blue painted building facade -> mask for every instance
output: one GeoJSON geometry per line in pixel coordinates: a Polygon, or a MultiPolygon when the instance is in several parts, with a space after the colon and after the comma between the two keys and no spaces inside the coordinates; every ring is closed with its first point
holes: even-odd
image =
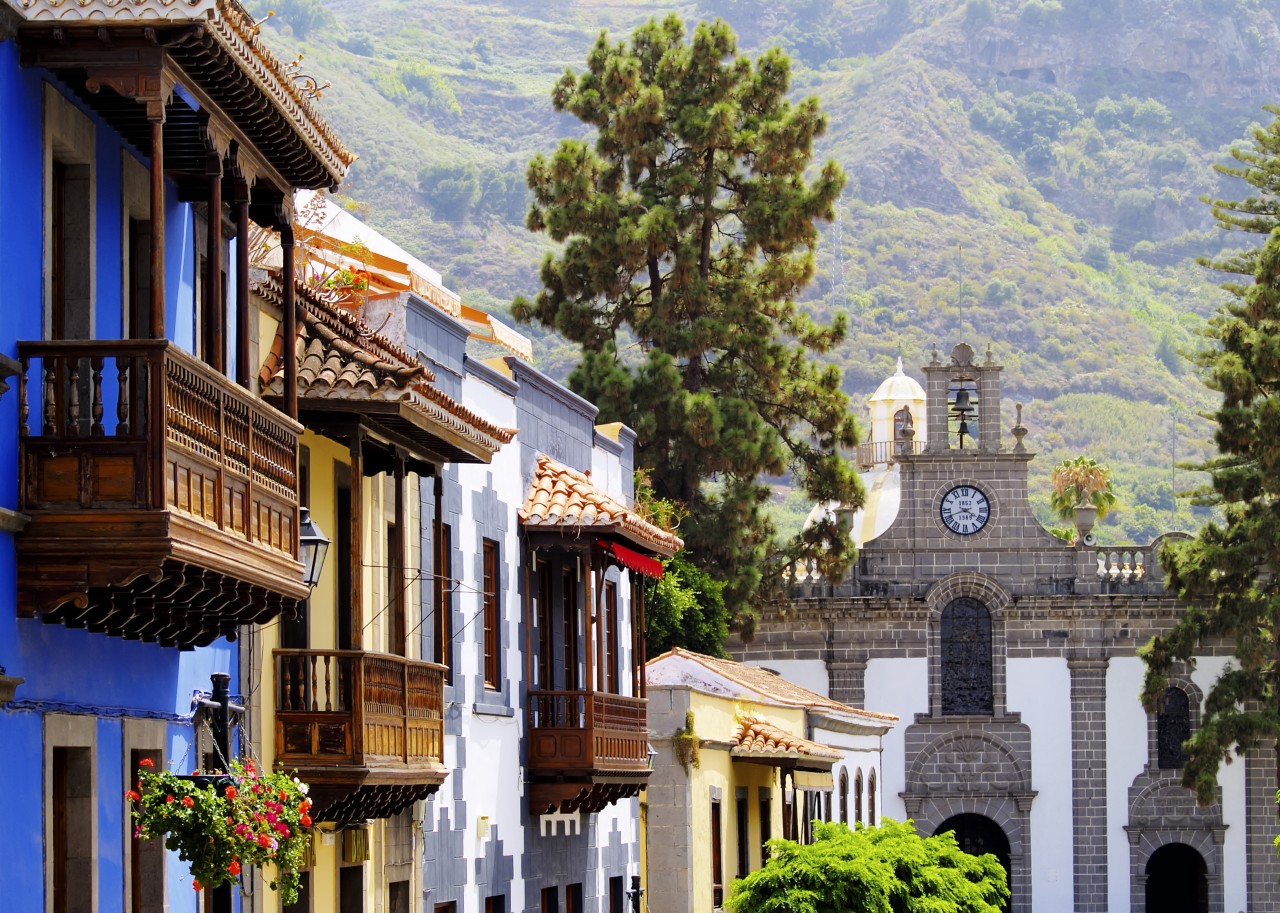
{"type": "Polygon", "coordinates": [[[9,3],[0,0],[0,244],[6,253],[6,289],[0,313],[0,492],[0,747],[0,817],[6,828],[0,910],[100,913],[198,909],[188,870],[176,857],[134,840],[124,795],[143,756],[186,773],[207,763],[193,718],[193,695],[209,689],[212,672],[230,672],[233,692],[244,692],[235,633],[242,624],[268,622],[306,596],[298,557],[297,428],[286,415],[256,400],[245,380],[259,355],[249,320],[240,320],[248,265],[236,248],[253,224],[282,230],[287,257],[292,190],[337,184],[351,160],[287,73],[258,43],[254,24],[234,2],[141,3],[9,3]]]}

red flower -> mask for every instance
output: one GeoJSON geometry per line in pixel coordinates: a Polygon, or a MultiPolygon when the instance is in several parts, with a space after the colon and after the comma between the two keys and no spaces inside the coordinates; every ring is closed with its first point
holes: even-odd
{"type": "Polygon", "coordinates": [[[165,800],[167,805],[173,802],[174,802],[174,796],[172,795],[167,795],[165,800]]]}
{"type": "Polygon", "coordinates": [[[139,767],[151,768],[155,767],[153,761],[149,758],[143,757],[139,762],[139,767]]]}
{"type": "Polygon", "coordinates": [[[184,796],[181,801],[184,806],[189,807],[193,807],[194,803],[193,799],[189,796],[184,796]]]}
{"type": "Polygon", "coordinates": [[[269,847],[270,843],[270,838],[265,834],[259,836],[258,841],[259,845],[263,847],[269,847]]]}
{"type": "Polygon", "coordinates": [[[286,790],[280,789],[278,794],[279,798],[282,802],[287,800],[287,795],[286,790]]]}
{"type": "Polygon", "coordinates": [[[202,890],[202,886],[199,881],[193,880],[192,886],[194,891],[198,892],[202,890]]]}
{"type": "Polygon", "coordinates": [[[125,792],[125,798],[131,801],[138,801],[140,797],[139,793],[131,789],[125,792]]]}
{"type": "Polygon", "coordinates": [[[308,827],[312,825],[312,820],[309,814],[304,813],[300,819],[300,824],[305,827],[308,827]]]}
{"type": "Polygon", "coordinates": [[[227,799],[235,799],[237,795],[237,789],[233,786],[227,786],[224,794],[227,799]]]}
{"type": "Polygon", "coordinates": [[[229,873],[233,876],[238,876],[241,871],[241,866],[238,859],[233,859],[228,868],[229,873]]]}

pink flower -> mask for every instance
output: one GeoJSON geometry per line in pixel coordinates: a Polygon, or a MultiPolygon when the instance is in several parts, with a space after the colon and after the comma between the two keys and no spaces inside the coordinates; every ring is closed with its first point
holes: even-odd
{"type": "Polygon", "coordinates": [[[287,838],[289,835],[289,829],[284,822],[278,822],[275,826],[275,831],[282,836],[287,838]]]}

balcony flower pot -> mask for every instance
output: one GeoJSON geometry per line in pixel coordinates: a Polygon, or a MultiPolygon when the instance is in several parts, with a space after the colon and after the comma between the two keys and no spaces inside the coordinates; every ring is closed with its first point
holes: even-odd
{"type": "Polygon", "coordinates": [[[298,868],[303,864],[311,819],[307,785],[282,772],[260,772],[252,761],[233,761],[230,773],[183,775],[156,769],[149,759],[142,760],[136,789],[126,791],[135,823],[135,836],[155,839],[163,837],[165,846],[189,864],[197,891],[235,882],[247,864],[267,868],[270,887],[280,893],[282,905],[290,905],[297,897],[299,882],[298,868]]]}

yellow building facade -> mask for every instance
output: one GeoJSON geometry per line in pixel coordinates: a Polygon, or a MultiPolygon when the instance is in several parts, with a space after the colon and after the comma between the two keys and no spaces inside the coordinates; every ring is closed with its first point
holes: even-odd
{"type": "Polygon", "coordinates": [[[898,718],[841,704],[791,683],[769,671],[678,649],[651,660],[647,667],[650,740],[658,754],[642,806],[647,908],[675,913],[708,913],[721,907],[731,891],[732,882],[765,864],[770,838],[807,840],[812,818],[872,823],[879,818],[874,792],[851,796],[851,786],[877,782],[881,740],[898,718]]]}

